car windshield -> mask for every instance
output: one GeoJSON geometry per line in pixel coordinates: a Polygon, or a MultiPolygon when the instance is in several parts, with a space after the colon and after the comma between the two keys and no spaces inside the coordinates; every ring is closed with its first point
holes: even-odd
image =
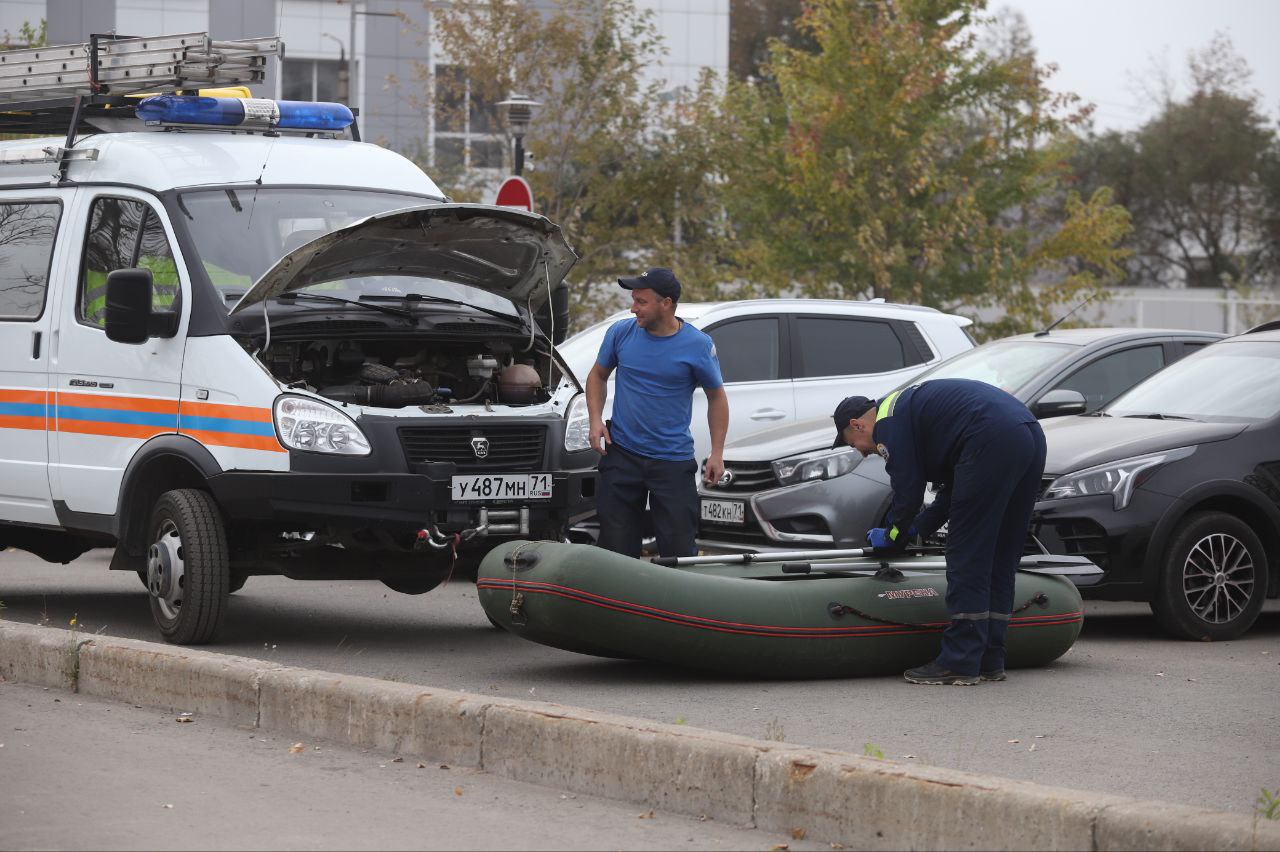
{"type": "MultiPolygon", "coordinates": [[[[286,254],[323,235],[378,213],[439,202],[429,197],[363,190],[302,188],[226,189],[187,191],[178,198],[179,220],[184,222],[197,251],[198,261],[214,286],[221,292],[228,308],[286,254]]],[[[433,278],[391,275],[374,275],[326,282],[299,289],[298,293],[321,293],[350,300],[374,300],[394,306],[400,298],[412,302],[414,295],[448,300],[513,316],[520,315],[511,301],[483,290],[433,278]]]]}
{"type": "Polygon", "coordinates": [[[1169,366],[1116,399],[1104,411],[1112,417],[1153,416],[1224,422],[1254,422],[1269,419],[1280,413],[1280,344],[1261,341],[1232,341],[1212,345],[1169,366]]]}
{"type": "Polygon", "coordinates": [[[1078,347],[1067,344],[1034,340],[1014,340],[989,343],[951,358],[912,379],[910,384],[936,379],[968,379],[986,382],[1016,395],[1021,388],[1052,364],[1062,359],[1078,347]]]}

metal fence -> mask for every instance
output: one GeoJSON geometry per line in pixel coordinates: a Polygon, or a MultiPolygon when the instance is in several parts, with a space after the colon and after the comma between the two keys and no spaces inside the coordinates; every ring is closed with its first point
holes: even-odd
{"type": "Polygon", "coordinates": [[[1237,334],[1261,323],[1280,318],[1280,298],[1242,297],[1232,290],[1171,290],[1154,288],[1126,290],[1114,295],[1106,302],[1096,306],[1090,305],[1080,312],[1093,325],[1189,329],[1237,334]]]}

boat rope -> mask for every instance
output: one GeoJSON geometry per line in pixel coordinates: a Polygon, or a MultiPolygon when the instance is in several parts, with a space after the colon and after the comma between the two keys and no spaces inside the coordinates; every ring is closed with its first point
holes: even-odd
{"type": "MultiPolygon", "coordinates": [[[[857,616],[865,620],[896,626],[916,628],[927,628],[935,625],[923,623],[904,622],[873,615],[854,607],[836,602],[828,603],[828,612],[834,617],[838,618],[847,614],[857,616]]],[[[1034,605],[1045,606],[1050,602],[1048,596],[1042,592],[1037,592],[1034,596],[1012,611],[1011,615],[1024,611],[1034,605]]]]}
{"type": "Polygon", "coordinates": [[[525,542],[518,546],[505,557],[505,562],[512,567],[512,598],[508,610],[514,625],[522,626],[528,622],[523,612],[524,593],[518,590],[518,571],[520,567],[520,557],[523,550],[528,547],[532,546],[535,542],[525,542]]]}

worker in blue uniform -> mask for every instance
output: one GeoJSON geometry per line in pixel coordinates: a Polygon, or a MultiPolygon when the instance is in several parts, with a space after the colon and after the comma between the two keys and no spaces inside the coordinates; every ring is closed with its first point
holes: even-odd
{"type": "Polygon", "coordinates": [[[941,653],[934,661],[903,673],[907,682],[923,684],[964,684],[1005,680],[1005,641],[1012,610],[1016,570],[1022,555],[1045,461],[1045,437],[1034,415],[1012,395],[984,382],[941,378],[909,387],[875,402],[860,395],[844,399],[834,412],[838,445],[848,444],[865,456],[878,452],[884,459],[894,493],[885,526],[868,531],[868,542],[878,556],[902,551],[910,540],[930,535],[948,522],[946,602],[951,621],[943,633],[941,653]],[[926,484],[932,482],[937,490],[933,504],[921,510],[926,484]]]}

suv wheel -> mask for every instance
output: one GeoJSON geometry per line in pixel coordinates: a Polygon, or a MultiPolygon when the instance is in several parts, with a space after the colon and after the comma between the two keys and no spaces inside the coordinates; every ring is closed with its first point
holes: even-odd
{"type": "Polygon", "coordinates": [[[1207,641],[1235,639],[1245,633],[1258,617],[1266,594],[1267,563],[1261,542],[1253,531],[1237,517],[1221,512],[1200,512],[1187,517],[1167,548],[1158,589],[1150,606],[1163,628],[1181,638],[1207,641]]]}
{"type": "Polygon", "coordinates": [[[192,489],[178,489],[165,492],[155,504],[149,529],[150,544],[147,554],[147,583],[153,617],[167,641],[177,644],[202,644],[213,640],[225,612],[230,580],[228,549],[220,513],[211,496],[205,492],[192,489]]]}

